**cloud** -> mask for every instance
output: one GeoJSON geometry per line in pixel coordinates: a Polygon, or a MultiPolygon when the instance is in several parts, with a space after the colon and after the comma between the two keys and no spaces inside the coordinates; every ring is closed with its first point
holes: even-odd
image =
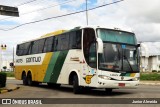
{"type": "MultiPolygon", "coordinates": [[[[127,27],[132,29],[135,33],[137,35],[138,41],[160,41],[160,30],[159,32],[160,24],[160,16],[159,12],[160,8],[160,0],[124,0],[124,1],[117,4],[111,5],[97,9],[92,11],[88,11],[89,24],[92,25],[97,25],[102,26],[111,25],[117,27],[127,27]]],[[[33,39],[50,32],[60,29],[69,29],[82,25],[86,25],[86,18],[85,13],[79,13],[81,14],[77,14],[69,16],[53,19],[38,23],[27,25],[10,31],[4,32],[5,31],[0,31],[0,42],[8,44],[8,47],[12,47],[21,42],[24,41],[33,39]]],[[[19,18],[13,18],[6,20],[15,22],[19,24],[25,23],[46,18],[65,14],[73,12],[78,10],[85,5],[85,0],[76,0],[75,2],[69,3],[66,7],[64,6],[56,6],[42,11],[38,11],[30,14],[20,16],[19,18]]],[[[62,2],[64,2],[64,0],[41,0],[36,2],[21,6],[19,8],[20,13],[24,13],[41,8],[53,5],[56,5],[62,2]]],[[[94,6],[98,6],[107,3],[109,3],[116,0],[93,0],[88,2],[88,4],[90,8],[94,6]]],[[[2,0],[2,4],[7,5],[12,4],[12,6],[22,3],[27,0],[21,0],[11,1],[7,2],[6,0],[2,0]]],[[[0,24],[0,28],[10,28],[14,26],[15,25],[6,25],[0,24]]],[[[0,16],[0,19],[5,18],[7,17],[5,16],[0,16]]],[[[13,48],[9,48],[10,50],[13,48]]]]}

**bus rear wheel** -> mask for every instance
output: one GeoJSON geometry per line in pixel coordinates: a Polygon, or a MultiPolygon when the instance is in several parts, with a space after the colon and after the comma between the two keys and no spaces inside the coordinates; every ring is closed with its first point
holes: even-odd
{"type": "Polygon", "coordinates": [[[28,85],[31,86],[33,85],[32,77],[31,73],[28,73],[27,78],[28,85]]]}
{"type": "Polygon", "coordinates": [[[28,85],[27,77],[25,73],[22,74],[23,85],[28,85]]]}
{"type": "Polygon", "coordinates": [[[76,94],[80,93],[81,87],[79,85],[78,76],[76,75],[74,75],[73,80],[73,90],[74,94],[76,94]]]}

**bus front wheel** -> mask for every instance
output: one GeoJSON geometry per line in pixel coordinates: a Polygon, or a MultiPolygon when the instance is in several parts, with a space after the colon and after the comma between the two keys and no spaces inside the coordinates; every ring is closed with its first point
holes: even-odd
{"type": "Polygon", "coordinates": [[[105,89],[106,93],[106,94],[110,95],[111,94],[113,89],[109,88],[107,88],[105,89]]]}
{"type": "Polygon", "coordinates": [[[73,80],[73,90],[74,94],[76,94],[80,93],[80,88],[78,80],[78,76],[76,75],[74,75],[73,80]]]}

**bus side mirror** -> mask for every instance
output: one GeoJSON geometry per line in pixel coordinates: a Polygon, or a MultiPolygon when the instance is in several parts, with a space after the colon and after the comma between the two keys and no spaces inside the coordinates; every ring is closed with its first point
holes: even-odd
{"type": "Polygon", "coordinates": [[[99,53],[103,53],[103,41],[99,38],[97,38],[97,46],[98,44],[97,48],[98,46],[97,51],[99,53]]]}
{"type": "Polygon", "coordinates": [[[137,44],[137,48],[140,47],[140,44],[137,44]]]}

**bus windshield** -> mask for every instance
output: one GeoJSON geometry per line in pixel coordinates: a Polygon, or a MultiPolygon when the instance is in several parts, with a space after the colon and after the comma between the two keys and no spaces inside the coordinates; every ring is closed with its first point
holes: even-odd
{"type": "Polygon", "coordinates": [[[130,33],[121,31],[106,29],[97,29],[98,37],[102,39],[102,41],[114,42],[119,43],[123,43],[135,45],[137,44],[134,33],[130,33]]]}
{"type": "Polygon", "coordinates": [[[98,30],[98,37],[100,37],[102,39],[103,43],[103,53],[99,55],[98,62],[99,60],[99,69],[112,71],[115,72],[137,72],[139,71],[138,62],[139,64],[138,57],[138,49],[135,44],[136,44],[135,37],[134,39],[134,34],[132,34],[132,32],[130,37],[129,34],[122,32],[118,35],[120,31],[112,31],[106,30],[105,32],[103,28],[101,33],[101,30],[98,30]],[[114,36],[115,37],[110,37],[112,36],[110,35],[114,36]],[[108,36],[109,34],[110,36],[108,36]],[[122,35],[123,34],[125,35],[122,35]],[[121,37],[123,38],[120,38],[121,37]]]}

